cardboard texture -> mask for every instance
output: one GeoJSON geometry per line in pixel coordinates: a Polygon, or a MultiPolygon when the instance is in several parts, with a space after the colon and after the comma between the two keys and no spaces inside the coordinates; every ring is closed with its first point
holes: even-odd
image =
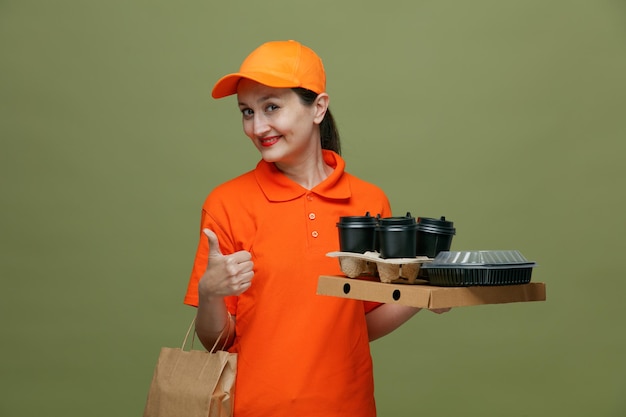
{"type": "Polygon", "coordinates": [[[344,274],[351,278],[357,278],[364,274],[368,275],[372,275],[378,274],[381,282],[385,283],[389,283],[402,277],[412,284],[416,282],[420,268],[423,263],[432,261],[432,259],[425,256],[418,256],[411,258],[393,258],[383,259],[378,252],[365,252],[364,254],[347,252],[336,252],[328,252],[326,256],[338,258],[341,269],[344,274]]]}
{"type": "Polygon", "coordinates": [[[387,303],[393,303],[428,309],[493,304],[538,301],[546,301],[546,288],[544,283],[532,282],[528,284],[499,286],[443,287],[419,284],[413,285],[386,283],[362,279],[347,278],[343,276],[319,276],[317,294],[321,295],[387,303]]]}

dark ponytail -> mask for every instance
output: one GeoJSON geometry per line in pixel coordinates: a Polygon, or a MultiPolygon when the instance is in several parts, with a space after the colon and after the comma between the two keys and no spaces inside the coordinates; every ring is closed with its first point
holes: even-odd
{"type": "MultiPolygon", "coordinates": [[[[341,154],[341,149],[339,133],[332,115],[329,108],[326,113],[320,125],[321,148],[336,152],[337,154],[341,154]]],[[[298,87],[292,89],[300,98],[304,105],[312,105],[318,95],[318,94],[310,90],[298,87]]]]}

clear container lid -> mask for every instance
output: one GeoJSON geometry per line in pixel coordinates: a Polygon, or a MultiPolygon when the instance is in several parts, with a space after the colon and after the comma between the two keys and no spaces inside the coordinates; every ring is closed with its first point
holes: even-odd
{"type": "Polygon", "coordinates": [[[445,251],[439,252],[432,262],[423,266],[427,268],[458,268],[511,267],[533,267],[536,263],[528,261],[518,250],[479,250],[477,251],[445,251]]]}

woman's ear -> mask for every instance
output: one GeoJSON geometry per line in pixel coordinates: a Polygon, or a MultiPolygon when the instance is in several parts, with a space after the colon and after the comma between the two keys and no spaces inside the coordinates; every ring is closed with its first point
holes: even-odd
{"type": "Polygon", "coordinates": [[[320,124],[324,118],[325,115],[328,108],[329,102],[329,96],[325,93],[321,93],[316,97],[314,104],[315,115],[314,116],[314,121],[316,124],[320,124]]]}

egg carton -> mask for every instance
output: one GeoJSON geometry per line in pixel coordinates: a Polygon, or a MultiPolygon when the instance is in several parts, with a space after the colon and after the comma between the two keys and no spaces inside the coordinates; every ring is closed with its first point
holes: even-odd
{"type": "Polygon", "coordinates": [[[412,258],[381,258],[379,252],[371,252],[359,253],[335,251],[327,253],[327,256],[338,258],[341,270],[344,274],[350,278],[356,278],[363,275],[370,276],[378,276],[383,283],[406,283],[413,284],[417,282],[417,278],[422,264],[433,260],[425,256],[419,256],[412,258]]]}

